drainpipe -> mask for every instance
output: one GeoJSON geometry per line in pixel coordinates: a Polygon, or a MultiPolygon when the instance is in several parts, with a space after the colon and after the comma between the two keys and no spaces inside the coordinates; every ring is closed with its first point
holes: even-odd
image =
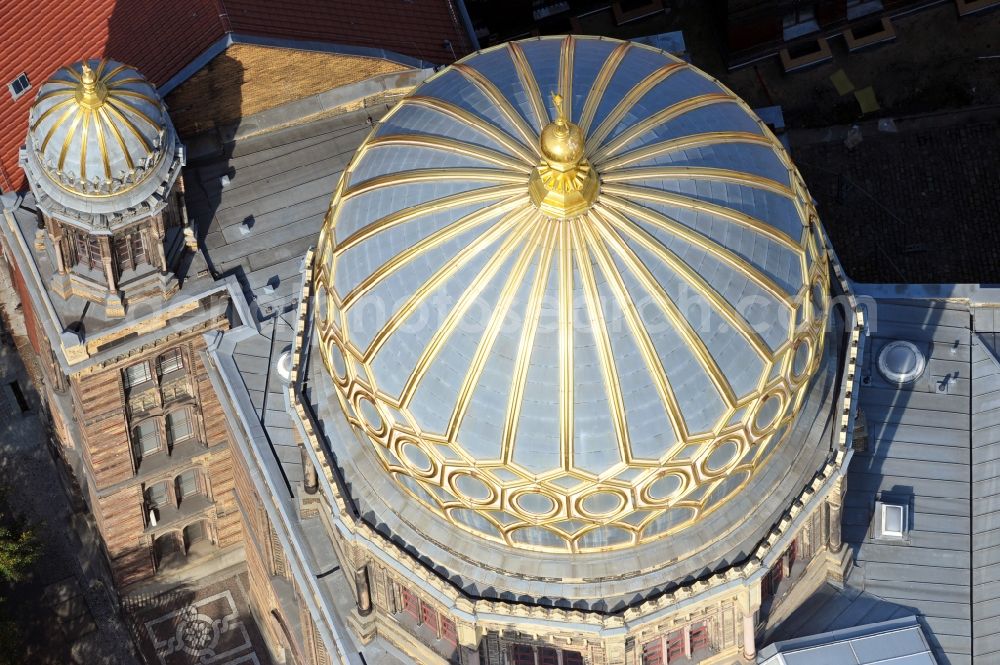
{"type": "MultiPolygon", "coordinates": [[[[0,188],[0,192],[9,192],[13,191],[12,185],[1,159],[0,161],[0,178],[2,178],[2,182],[3,186],[0,188]]],[[[464,6],[463,9],[463,16],[465,16],[464,11],[464,6]]]]}
{"type": "Polygon", "coordinates": [[[472,23],[465,4],[464,0],[454,0],[466,31],[470,42],[471,48],[474,52],[480,50],[480,46],[472,23]]]}

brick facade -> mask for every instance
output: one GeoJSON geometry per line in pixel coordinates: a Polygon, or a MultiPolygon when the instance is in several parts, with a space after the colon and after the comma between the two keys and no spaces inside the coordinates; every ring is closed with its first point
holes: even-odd
{"type": "Polygon", "coordinates": [[[236,123],[242,118],[306,97],[382,74],[401,71],[409,67],[389,60],[283,48],[274,48],[245,44],[234,44],[166,97],[173,123],[181,135],[189,135],[236,123]]]}

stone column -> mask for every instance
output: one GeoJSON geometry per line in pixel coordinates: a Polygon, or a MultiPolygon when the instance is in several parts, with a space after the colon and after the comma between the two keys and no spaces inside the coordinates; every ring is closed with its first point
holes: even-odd
{"type": "Polygon", "coordinates": [[[117,283],[115,274],[113,253],[109,236],[101,236],[99,240],[102,256],[102,262],[104,266],[109,292],[113,294],[117,294],[117,283]]]}
{"type": "Polygon", "coordinates": [[[813,520],[813,516],[811,514],[806,521],[800,533],[799,539],[801,540],[800,555],[804,561],[808,562],[812,555],[811,547],[812,545],[811,536],[813,520]]]}
{"type": "Polygon", "coordinates": [[[743,654],[746,659],[750,660],[756,657],[754,620],[752,613],[743,616],[743,654]]]}
{"type": "Polygon", "coordinates": [[[690,625],[688,625],[683,628],[682,636],[683,634],[683,646],[685,657],[690,658],[692,652],[691,641],[690,629],[690,625]]]}
{"type": "Polygon", "coordinates": [[[828,502],[824,501],[820,508],[821,514],[819,539],[816,546],[817,552],[821,551],[823,547],[827,545],[829,541],[830,527],[830,508],[828,502]]]}
{"type": "Polygon", "coordinates": [[[362,565],[355,568],[354,574],[355,580],[358,612],[360,616],[365,617],[372,613],[372,606],[368,574],[368,569],[366,565],[362,565]]]}
{"type": "Polygon", "coordinates": [[[62,227],[52,220],[46,218],[45,223],[46,229],[55,251],[56,265],[58,274],[63,275],[67,273],[67,264],[63,242],[64,235],[62,227]]]}
{"type": "Polygon", "coordinates": [[[533,651],[534,665],[540,665],[539,651],[539,647],[536,645],[532,646],[533,651]]]}
{"type": "Polygon", "coordinates": [[[304,445],[300,445],[300,454],[303,467],[303,486],[306,493],[312,495],[318,491],[318,475],[316,469],[305,448],[304,445]]]}
{"type": "Polygon", "coordinates": [[[147,238],[152,246],[149,249],[155,257],[157,267],[163,272],[168,272],[164,246],[164,231],[162,215],[157,216],[149,227],[149,232],[147,238]]]}
{"type": "Polygon", "coordinates": [[[829,507],[829,534],[828,547],[831,552],[836,553],[840,552],[843,546],[841,528],[842,515],[843,487],[843,478],[839,477],[835,483],[832,491],[826,500],[829,507]]]}

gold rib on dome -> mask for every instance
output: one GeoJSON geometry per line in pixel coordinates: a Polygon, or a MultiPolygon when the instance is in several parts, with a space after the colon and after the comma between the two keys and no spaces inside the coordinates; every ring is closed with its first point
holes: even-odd
{"type": "MultiPolygon", "coordinates": [[[[751,485],[785,475],[760,473],[787,440],[824,353],[825,299],[829,284],[826,254],[814,248],[819,232],[812,204],[781,145],[741,100],[714,80],[669,54],[626,42],[577,36],[506,44],[474,54],[436,74],[384,116],[345,171],[326,218],[318,249],[314,308],[321,354],[347,418],[371,440],[370,452],[408,495],[456,527],[518,549],[570,552],[614,550],[647,543],[693,527],[751,485]],[[766,304],[766,326],[748,314],[747,301],[766,304]],[[692,302],[710,314],[710,326],[692,315],[692,302]],[[542,93],[554,93],[547,109],[542,93]]],[[[754,497],[774,488],[755,486],[754,497]]]]}
{"type": "Polygon", "coordinates": [[[56,185],[73,193],[93,197],[115,195],[132,189],[153,172],[156,161],[162,154],[160,146],[166,120],[162,104],[153,86],[131,68],[105,58],[95,63],[86,60],[60,69],[42,85],[33,105],[29,130],[34,136],[34,149],[38,152],[42,167],[56,185]]]}

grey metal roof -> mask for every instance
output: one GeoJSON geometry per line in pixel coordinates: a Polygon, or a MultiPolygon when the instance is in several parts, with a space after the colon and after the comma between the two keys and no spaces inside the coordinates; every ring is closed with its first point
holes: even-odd
{"type": "Polygon", "coordinates": [[[972,579],[973,655],[982,662],[1000,662],[1000,357],[997,352],[1000,335],[1000,307],[979,307],[974,310],[974,333],[972,337],[972,399],[971,404],[972,450],[972,579]]]}
{"type": "MultiPolygon", "coordinates": [[[[249,303],[258,303],[257,313],[268,317],[223,334],[209,348],[216,359],[211,374],[232,427],[247,434],[238,438],[238,444],[248,457],[258,461],[263,476],[258,491],[276,526],[276,531],[290,557],[303,565],[292,566],[298,586],[311,591],[307,600],[323,610],[323,618],[334,617],[332,625],[316,619],[329,648],[351,665],[406,663],[406,658],[381,637],[366,645],[359,644],[346,626],[353,601],[328,535],[318,517],[302,521],[290,517],[296,514],[293,499],[301,487],[303,468],[283,383],[276,370],[278,358],[292,344],[295,311],[288,311],[300,296],[304,252],[314,243],[323,215],[295,210],[295,202],[317,198],[328,204],[330,180],[339,177],[339,170],[368,130],[367,112],[358,112],[303,124],[238,141],[232,153],[189,173],[189,208],[206,230],[205,255],[219,271],[238,276],[249,303]],[[247,236],[230,234],[248,214],[265,221],[247,236]],[[227,171],[233,175],[232,187],[220,188],[216,178],[227,171]],[[264,291],[274,274],[282,277],[271,294],[264,291]],[[311,191],[323,192],[322,196],[307,194],[311,191]]],[[[379,109],[371,109],[373,117],[380,117],[379,109]]]]}
{"type": "Polygon", "coordinates": [[[281,311],[293,304],[302,272],[302,261],[307,250],[315,244],[332,192],[343,169],[370,128],[367,123],[369,113],[379,117],[379,108],[335,116],[272,132],[230,145],[233,152],[205,165],[190,167],[185,171],[187,210],[199,228],[200,244],[215,274],[236,276],[249,302],[265,317],[272,311],[281,311]],[[230,176],[230,184],[223,186],[223,175],[230,176]]]}
{"type": "Polygon", "coordinates": [[[369,113],[379,118],[379,109],[337,115],[231,143],[231,152],[205,164],[186,170],[188,212],[199,228],[201,248],[215,275],[234,275],[259,323],[259,331],[245,332],[233,341],[232,357],[238,380],[247,394],[270,450],[265,452],[274,456],[288,492],[302,477],[301,459],[291,418],[286,408],[283,384],[275,369],[279,356],[291,348],[294,331],[294,307],[298,300],[305,252],[315,244],[333,187],[354,150],[370,129],[367,120],[369,113]],[[223,187],[221,176],[228,175],[231,183],[223,187]],[[249,233],[240,230],[246,222],[249,233]]]}
{"type": "Polygon", "coordinates": [[[856,454],[850,468],[844,514],[844,538],[855,550],[856,566],[849,577],[850,584],[918,614],[941,663],[971,663],[970,529],[971,525],[970,444],[970,389],[971,315],[968,305],[924,300],[880,300],[869,310],[873,323],[872,338],[863,368],[860,407],[866,415],[869,433],[868,452],[856,454]],[[902,387],[889,384],[876,369],[877,353],[892,340],[906,340],[914,343],[927,357],[926,371],[916,382],[902,387]],[[876,496],[907,504],[910,510],[908,539],[903,542],[875,541],[869,532],[876,496]]]}
{"type": "Polygon", "coordinates": [[[867,301],[873,332],[862,366],[861,410],[866,414],[869,437],[867,452],[856,452],[849,472],[844,513],[844,540],[852,547],[856,563],[842,592],[826,586],[773,632],[775,639],[849,626],[884,617],[916,613],[940,663],[1000,662],[1000,585],[996,582],[1000,567],[1000,368],[995,354],[1000,293],[985,287],[956,285],[946,286],[860,285],[858,291],[878,298],[867,301]],[[914,383],[901,386],[889,383],[877,370],[877,355],[885,345],[897,339],[914,343],[928,359],[925,371],[914,383]],[[907,539],[895,542],[875,540],[872,525],[875,498],[906,504],[910,510],[907,539]]]}
{"type": "Polygon", "coordinates": [[[296,439],[295,426],[287,409],[284,393],[287,385],[278,374],[277,365],[280,356],[291,348],[294,334],[290,313],[283,316],[275,316],[262,324],[259,332],[251,333],[237,339],[232,351],[234,366],[254,408],[254,415],[260,423],[271,452],[279,463],[283,480],[291,495],[294,484],[302,482],[301,451],[296,439]]]}
{"type": "Polygon", "coordinates": [[[853,586],[837,588],[827,582],[805,600],[791,615],[775,626],[771,626],[764,636],[765,643],[787,640],[802,636],[809,636],[871,623],[881,622],[914,614],[911,609],[880,598],[853,586]]]}
{"type": "Polygon", "coordinates": [[[996,353],[1000,335],[1000,290],[980,285],[859,285],[858,291],[868,308],[873,333],[862,366],[861,409],[866,415],[869,438],[867,452],[856,452],[849,470],[842,536],[852,549],[856,560],[844,590],[824,586],[790,617],[771,629],[768,639],[782,639],[916,613],[939,662],[952,664],[1000,662],[1000,471],[1000,362],[996,353]],[[887,382],[877,369],[878,352],[895,339],[913,342],[928,360],[924,373],[914,383],[900,386],[887,382]],[[872,524],[875,497],[909,506],[909,536],[900,543],[874,540],[872,524]]]}
{"type": "Polygon", "coordinates": [[[772,644],[760,651],[757,662],[761,665],[938,665],[914,615],[874,624],[864,625],[772,644]]]}

